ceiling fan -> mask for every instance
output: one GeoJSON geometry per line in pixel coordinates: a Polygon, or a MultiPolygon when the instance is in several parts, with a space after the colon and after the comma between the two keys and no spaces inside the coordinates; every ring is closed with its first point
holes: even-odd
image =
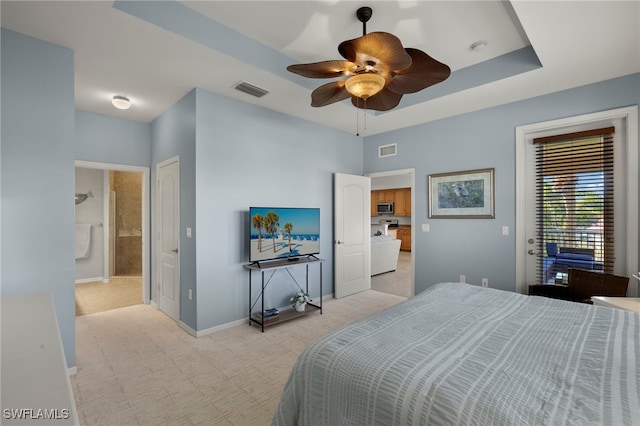
{"type": "Polygon", "coordinates": [[[363,6],[357,10],[356,16],[363,25],[363,36],[355,39],[344,41],[338,46],[338,51],[347,60],[330,60],[313,63],[289,65],[286,70],[310,78],[325,78],[348,77],[320,86],[311,93],[313,107],[326,106],[350,97],[353,105],[358,108],[386,111],[396,107],[404,94],[415,93],[447,79],[451,72],[449,67],[431,57],[421,50],[403,47],[401,41],[395,36],[386,32],[378,32],[366,33],[366,22],[372,17],[372,8],[363,6]]]}

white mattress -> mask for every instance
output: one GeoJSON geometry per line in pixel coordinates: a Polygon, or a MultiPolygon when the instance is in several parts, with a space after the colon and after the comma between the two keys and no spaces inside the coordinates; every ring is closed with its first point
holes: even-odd
{"type": "Polygon", "coordinates": [[[292,370],[273,420],[273,425],[504,425],[567,425],[640,425],[640,314],[611,308],[573,303],[457,283],[442,283],[405,302],[325,336],[305,350],[292,370]]]}

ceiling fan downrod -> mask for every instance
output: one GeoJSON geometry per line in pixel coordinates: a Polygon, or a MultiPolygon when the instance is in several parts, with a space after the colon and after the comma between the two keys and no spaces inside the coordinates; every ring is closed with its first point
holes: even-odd
{"type": "Polygon", "coordinates": [[[367,21],[369,21],[372,15],[372,9],[369,7],[361,7],[357,10],[356,15],[359,21],[362,22],[363,26],[363,36],[367,34],[366,29],[366,25],[367,21]]]}

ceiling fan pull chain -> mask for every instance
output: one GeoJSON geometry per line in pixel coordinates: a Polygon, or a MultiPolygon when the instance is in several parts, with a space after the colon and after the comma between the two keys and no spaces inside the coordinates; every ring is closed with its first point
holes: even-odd
{"type": "Polygon", "coordinates": [[[363,112],[364,120],[363,118],[364,123],[364,127],[363,129],[366,135],[367,125],[367,116],[366,111],[367,105],[366,107],[367,99],[364,99],[363,112]]]}

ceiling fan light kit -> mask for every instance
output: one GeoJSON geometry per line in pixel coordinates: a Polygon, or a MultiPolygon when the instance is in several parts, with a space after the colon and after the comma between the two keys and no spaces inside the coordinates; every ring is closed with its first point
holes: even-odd
{"type": "Polygon", "coordinates": [[[345,60],[331,60],[306,64],[289,65],[286,70],[308,78],[325,78],[348,77],[320,86],[311,93],[311,106],[318,107],[324,106],[350,98],[356,108],[386,111],[395,108],[404,94],[415,93],[447,79],[451,72],[449,67],[417,49],[405,48],[397,37],[389,33],[383,32],[366,33],[366,22],[372,17],[372,9],[368,7],[360,7],[355,15],[363,25],[363,36],[340,43],[338,50],[345,60]]]}
{"type": "Polygon", "coordinates": [[[359,98],[365,100],[378,93],[383,89],[385,82],[384,77],[374,73],[363,73],[352,76],[345,81],[345,85],[346,89],[350,94],[359,98]]]}

